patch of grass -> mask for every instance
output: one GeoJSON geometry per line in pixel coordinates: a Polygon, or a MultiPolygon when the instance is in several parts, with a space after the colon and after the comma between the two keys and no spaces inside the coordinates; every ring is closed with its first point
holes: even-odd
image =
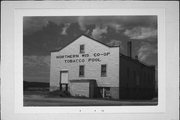
{"type": "Polygon", "coordinates": [[[26,95],[47,95],[48,93],[48,91],[23,91],[23,94],[26,95]]]}
{"type": "Polygon", "coordinates": [[[52,91],[47,94],[47,97],[70,97],[70,93],[66,91],[54,90],[56,91],[52,91]]]}

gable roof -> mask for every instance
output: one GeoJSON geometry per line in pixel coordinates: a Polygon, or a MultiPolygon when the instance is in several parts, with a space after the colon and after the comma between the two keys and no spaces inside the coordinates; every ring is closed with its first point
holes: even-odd
{"type": "Polygon", "coordinates": [[[57,52],[63,49],[69,45],[73,42],[77,40],[79,38],[83,36],[84,36],[90,39],[103,45],[107,47],[111,47],[109,48],[116,47],[120,47],[118,46],[111,46],[97,40],[84,34],[82,34],[80,35],[74,39],[74,40],[70,42],[66,45],[63,47],[59,49],[52,50],[49,52],[57,52]]]}
{"type": "MultiPolygon", "coordinates": [[[[70,42],[66,45],[63,47],[62,48],[50,51],[51,52],[57,52],[63,49],[69,45],[73,42],[75,41],[82,36],[84,36],[90,39],[103,45],[110,48],[117,47],[121,47],[119,46],[111,46],[97,40],[84,34],[80,34],[82,35],[77,36],[74,40],[70,42]]],[[[144,63],[143,62],[136,59],[132,59],[134,58],[128,56],[121,53],[119,53],[121,57],[125,58],[126,59],[130,60],[137,63],[138,64],[140,64],[144,66],[148,66],[147,67],[155,69],[155,65],[148,65],[144,63]]]]}

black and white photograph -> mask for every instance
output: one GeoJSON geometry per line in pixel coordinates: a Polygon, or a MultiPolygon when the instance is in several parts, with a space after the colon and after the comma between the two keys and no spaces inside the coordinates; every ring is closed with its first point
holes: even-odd
{"type": "Polygon", "coordinates": [[[28,1],[3,1],[1,5],[1,64],[1,119],[6,120],[68,120],[72,119],[77,120],[171,120],[179,120],[179,13],[179,5],[177,1],[172,2],[136,1],[131,2],[125,1],[56,1],[38,1],[34,2],[28,1]]]}
{"type": "Polygon", "coordinates": [[[24,16],[23,19],[23,107],[30,106],[154,106],[158,105],[158,17],[155,15],[121,15],[117,16],[24,16]]]}

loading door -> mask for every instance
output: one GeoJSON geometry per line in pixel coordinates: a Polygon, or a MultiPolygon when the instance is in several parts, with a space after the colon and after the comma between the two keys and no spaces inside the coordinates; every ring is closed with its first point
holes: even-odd
{"type": "Polygon", "coordinates": [[[68,91],[68,71],[60,71],[60,90],[63,91],[68,91]]]}

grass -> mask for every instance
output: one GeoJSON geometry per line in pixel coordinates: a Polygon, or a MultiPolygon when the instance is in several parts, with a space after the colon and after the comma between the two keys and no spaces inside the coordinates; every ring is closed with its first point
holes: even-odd
{"type": "Polygon", "coordinates": [[[157,100],[117,100],[105,99],[99,98],[93,99],[82,97],[74,97],[69,95],[69,93],[66,93],[58,91],[48,92],[50,91],[25,91],[24,94],[24,106],[131,106],[138,105],[142,106],[147,105],[157,105],[157,100]]]}

